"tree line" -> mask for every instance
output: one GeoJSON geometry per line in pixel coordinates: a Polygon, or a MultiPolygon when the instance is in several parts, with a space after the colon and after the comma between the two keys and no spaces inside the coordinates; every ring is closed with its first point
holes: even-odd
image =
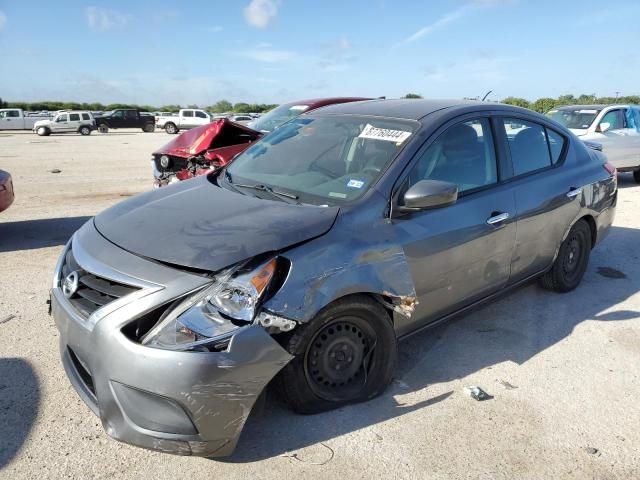
{"type": "MultiPolygon", "coordinates": [[[[49,101],[33,102],[11,102],[3,101],[0,97],[0,108],[20,108],[27,111],[41,111],[45,110],[52,111],[67,109],[77,110],[106,111],[123,108],[134,108],[149,112],[159,111],[164,112],[176,112],[182,108],[197,108],[216,113],[230,112],[245,113],[260,113],[268,111],[277,106],[276,104],[261,104],[240,102],[234,104],[226,100],[222,100],[208,106],[189,105],[185,106],[177,105],[165,105],[158,107],[149,105],[127,104],[114,103],[110,104],[49,101]]],[[[576,104],[640,104],[640,95],[635,95],[615,97],[598,97],[594,94],[582,94],[576,97],[570,93],[556,98],[545,97],[530,101],[523,98],[510,96],[500,101],[503,103],[527,108],[540,113],[544,113],[558,106],[576,104]]],[[[420,94],[408,93],[402,98],[423,98],[420,94]]]]}
{"type": "Polygon", "coordinates": [[[206,106],[201,106],[193,104],[184,106],[180,105],[164,105],[159,107],[150,105],[128,104],[121,103],[103,104],[98,102],[88,103],[51,101],[29,102],[13,102],[3,101],[0,97],[0,108],[18,108],[28,111],[49,111],[64,110],[68,109],[73,110],[108,111],[125,108],[129,108],[140,109],[141,111],[154,112],[158,111],[165,112],[176,112],[182,108],[199,108],[208,111],[218,113],[228,112],[247,113],[261,113],[272,109],[278,105],[273,104],[260,104],[240,102],[234,104],[226,100],[221,100],[212,105],[206,106]]]}

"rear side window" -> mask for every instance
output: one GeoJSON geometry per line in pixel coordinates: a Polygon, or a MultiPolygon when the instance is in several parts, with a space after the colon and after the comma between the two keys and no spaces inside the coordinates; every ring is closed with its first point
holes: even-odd
{"type": "Polygon", "coordinates": [[[70,121],[80,121],[80,115],[76,113],[71,113],[70,116],[70,121]]]}
{"type": "Polygon", "coordinates": [[[90,117],[88,113],[83,113],[82,115],[82,119],[85,120],[90,120],[90,117]]]}
{"type": "Polygon", "coordinates": [[[508,141],[515,177],[549,167],[559,161],[564,147],[565,139],[557,133],[539,124],[519,119],[504,118],[503,121],[508,141]]]}
{"type": "Polygon", "coordinates": [[[194,116],[194,112],[190,110],[186,110],[188,111],[184,111],[183,114],[184,117],[192,117],[194,116]]]}

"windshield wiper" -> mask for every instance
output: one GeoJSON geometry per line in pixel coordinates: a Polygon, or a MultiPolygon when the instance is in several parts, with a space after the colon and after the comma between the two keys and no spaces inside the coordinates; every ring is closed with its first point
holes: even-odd
{"type": "MultiPolygon", "coordinates": [[[[269,193],[273,196],[280,198],[285,198],[294,200],[298,200],[299,197],[297,195],[273,189],[274,188],[261,184],[246,184],[234,183],[234,187],[248,188],[269,193]]],[[[295,203],[297,204],[301,203],[296,201],[295,203]]]]}

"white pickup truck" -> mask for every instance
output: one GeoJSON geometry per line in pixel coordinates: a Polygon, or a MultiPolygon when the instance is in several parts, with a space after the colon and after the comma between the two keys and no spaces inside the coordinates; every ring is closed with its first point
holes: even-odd
{"type": "Polygon", "coordinates": [[[156,127],[165,129],[166,132],[170,134],[176,134],[181,130],[185,130],[210,123],[212,120],[211,116],[203,110],[195,109],[180,109],[178,116],[161,116],[156,119],[156,127]]]}
{"type": "Polygon", "coordinates": [[[50,116],[36,115],[30,116],[26,115],[22,109],[14,109],[10,108],[8,109],[0,109],[0,130],[32,130],[34,125],[37,121],[50,118],[50,116]]]}

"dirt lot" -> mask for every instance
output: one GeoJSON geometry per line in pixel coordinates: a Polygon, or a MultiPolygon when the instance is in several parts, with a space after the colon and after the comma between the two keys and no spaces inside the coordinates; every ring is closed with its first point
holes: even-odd
{"type": "Polygon", "coordinates": [[[0,133],[0,167],[13,174],[17,199],[12,207],[0,215],[0,466],[0,479],[47,478],[129,478],[134,479],[195,478],[481,478],[621,478],[640,478],[640,195],[640,189],[627,174],[621,176],[617,218],[609,238],[593,252],[584,282],[573,294],[551,294],[532,285],[464,317],[403,342],[395,382],[383,396],[368,403],[310,417],[295,415],[271,397],[260,415],[252,415],[234,456],[223,461],[169,456],[132,447],[111,440],[68,382],[59,360],[57,331],[45,305],[54,265],[64,243],[84,221],[108,206],[151,187],[150,152],[170,139],[165,133],[117,132],[105,135],[37,137],[31,133],[0,133]],[[495,398],[478,403],[462,393],[463,386],[480,385],[495,398]]]}

